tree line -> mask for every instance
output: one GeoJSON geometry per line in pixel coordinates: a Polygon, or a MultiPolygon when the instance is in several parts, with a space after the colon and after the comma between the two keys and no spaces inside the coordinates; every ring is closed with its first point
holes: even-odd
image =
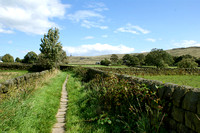
{"type": "Polygon", "coordinates": [[[40,49],[39,49],[41,53],[38,56],[35,52],[31,51],[26,54],[23,59],[21,59],[18,57],[14,60],[13,56],[11,56],[10,54],[6,54],[0,58],[4,62],[13,62],[27,63],[34,64],[34,63],[41,66],[45,69],[50,69],[54,67],[58,67],[60,63],[61,64],[64,63],[64,64],[68,63],[66,52],[62,49],[62,45],[61,42],[57,41],[59,40],[59,29],[55,28],[56,29],[50,28],[52,29],[49,29],[47,34],[44,34],[44,37],[42,38],[41,39],[40,49]]]}
{"type": "Polygon", "coordinates": [[[147,55],[143,54],[138,54],[134,55],[126,54],[120,60],[119,58],[116,54],[112,54],[110,58],[110,60],[106,59],[103,60],[99,63],[102,65],[107,65],[105,66],[112,65],[124,65],[132,67],[139,66],[155,66],[158,68],[163,68],[171,66],[176,66],[179,68],[195,68],[199,66],[200,66],[200,58],[197,58],[193,56],[186,54],[188,55],[177,56],[173,56],[168,53],[162,49],[159,49],[153,48],[147,55]]]}

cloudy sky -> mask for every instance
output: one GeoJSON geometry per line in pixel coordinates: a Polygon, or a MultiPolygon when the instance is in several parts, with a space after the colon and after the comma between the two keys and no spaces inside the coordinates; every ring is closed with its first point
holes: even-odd
{"type": "Polygon", "coordinates": [[[174,48],[194,46],[200,46],[200,0],[119,0],[0,0],[0,56],[5,55],[7,52],[15,57],[23,58],[28,51],[35,51],[38,55],[41,41],[40,40],[50,27],[58,27],[60,30],[60,40],[68,55],[72,54],[74,56],[88,56],[118,53],[136,53],[149,51],[153,48],[171,49],[174,48]]]}

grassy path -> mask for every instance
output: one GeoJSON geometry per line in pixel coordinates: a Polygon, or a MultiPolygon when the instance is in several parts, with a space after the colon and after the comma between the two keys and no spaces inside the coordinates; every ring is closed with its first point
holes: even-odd
{"type": "Polygon", "coordinates": [[[67,82],[68,101],[68,106],[66,120],[66,127],[67,133],[93,133],[91,132],[98,133],[106,133],[106,128],[101,125],[97,124],[97,122],[92,122],[89,120],[87,120],[87,116],[90,116],[90,118],[93,114],[94,109],[90,108],[86,108],[86,104],[88,100],[88,99],[85,98],[87,94],[87,92],[84,87],[84,86],[79,79],[75,77],[73,73],[69,72],[67,72],[69,76],[68,83],[67,82]]]}
{"type": "Polygon", "coordinates": [[[65,123],[66,125],[65,119],[67,108],[67,100],[68,102],[67,98],[67,94],[66,87],[68,77],[67,75],[65,82],[63,83],[61,95],[60,104],[60,108],[58,110],[56,117],[57,121],[54,125],[52,129],[52,133],[64,133],[65,131],[65,123]]]}
{"type": "Polygon", "coordinates": [[[10,132],[31,133],[38,133],[38,132],[42,133],[46,133],[51,131],[53,125],[56,121],[56,120],[55,116],[59,107],[59,105],[61,94],[62,85],[65,80],[66,76],[66,72],[61,72],[58,74],[53,78],[44,83],[42,87],[38,87],[32,94],[23,94],[16,98],[12,98],[0,104],[0,132],[10,132]]]}

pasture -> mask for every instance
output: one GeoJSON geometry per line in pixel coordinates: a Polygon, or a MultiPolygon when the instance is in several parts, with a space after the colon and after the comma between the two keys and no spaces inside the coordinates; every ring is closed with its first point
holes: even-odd
{"type": "Polygon", "coordinates": [[[29,72],[25,70],[0,70],[0,83],[1,83],[7,80],[18,77],[27,73],[29,72]]]}

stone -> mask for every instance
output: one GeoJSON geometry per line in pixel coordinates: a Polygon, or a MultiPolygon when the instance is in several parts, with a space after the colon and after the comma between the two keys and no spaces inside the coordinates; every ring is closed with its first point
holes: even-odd
{"type": "Polygon", "coordinates": [[[200,115],[200,101],[199,99],[197,106],[197,114],[200,115]]]}
{"type": "Polygon", "coordinates": [[[53,128],[52,131],[52,133],[65,133],[65,132],[64,128],[53,128]]]}
{"type": "Polygon", "coordinates": [[[168,83],[166,83],[164,87],[165,87],[165,91],[163,95],[163,98],[169,98],[173,95],[174,91],[175,85],[168,83]]]}
{"type": "Polygon", "coordinates": [[[172,114],[171,114],[174,120],[175,120],[181,123],[184,123],[184,119],[185,115],[184,110],[180,108],[178,108],[175,106],[173,106],[172,110],[172,114]]]}
{"type": "Polygon", "coordinates": [[[173,102],[173,104],[177,106],[178,107],[180,107],[182,102],[182,100],[188,90],[187,88],[181,86],[175,85],[174,88],[174,92],[172,96],[173,102]]]}
{"type": "Polygon", "coordinates": [[[56,123],[56,125],[55,123],[53,127],[56,128],[61,128],[65,126],[65,123],[56,123]]]}
{"type": "Polygon", "coordinates": [[[187,111],[186,110],[185,117],[185,125],[195,131],[200,132],[200,116],[194,113],[187,111]]]}
{"type": "Polygon", "coordinates": [[[196,133],[194,131],[188,128],[184,125],[180,123],[177,125],[177,131],[180,133],[196,133]]]}
{"type": "Polygon", "coordinates": [[[182,104],[182,108],[190,111],[196,113],[197,111],[197,104],[200,99],[200,89],[192,89],[194,90],[189,90],[191,91],[187,92],[185,96],[182,104]]]}

